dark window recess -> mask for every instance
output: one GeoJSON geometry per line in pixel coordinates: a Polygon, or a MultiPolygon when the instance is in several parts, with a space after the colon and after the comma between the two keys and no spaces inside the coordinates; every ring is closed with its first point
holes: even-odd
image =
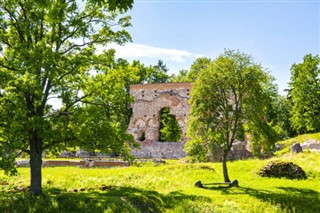
{"type": "Polygon", "coordinates": [[[145,141],[145,132],[144,131],[142,132],[141,133],[138,139],[140,139],[138,140],[142,142],[145,141]]]}

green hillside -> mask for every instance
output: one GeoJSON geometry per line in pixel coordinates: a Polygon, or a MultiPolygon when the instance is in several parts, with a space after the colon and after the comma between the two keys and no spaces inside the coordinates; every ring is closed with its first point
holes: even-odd
{"type": "Polygon", "coordinates": [[[280,156],[284,154],[286,154],[290,152],[290,146],[294,143],[296,142],[301,143],[305,142],[307,140],[319,140],[320,142],[320,133],[314,133],[312,134],[305,134],[297,136],[293,138],[288,139],[283,141],[278,142],[278,144],[283,145],[283,148],[282,148],[274,154],[277,156],[280,156]]]}

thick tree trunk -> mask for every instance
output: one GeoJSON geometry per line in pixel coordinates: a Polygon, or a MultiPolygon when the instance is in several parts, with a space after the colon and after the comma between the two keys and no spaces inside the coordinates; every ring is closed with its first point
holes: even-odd
{"type": "Polygon", "coordinates": [[[30,170],[31,174],[30,178],[30,192],[33,194],[38,195],[42,193],[42,154],[41,141],[39,140],[33,140],[30,144],[30,170]]]}
{"type": "Polygon", "coordinates": [[[224,182],[230,182],[229,176],[228,176],[227,161],[227,155],[225,152],[223,155],[222,164],[223,170],[224,182]]]}

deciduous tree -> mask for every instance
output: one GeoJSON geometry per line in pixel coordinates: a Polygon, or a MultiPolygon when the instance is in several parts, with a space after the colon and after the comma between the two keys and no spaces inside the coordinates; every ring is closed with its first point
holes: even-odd
{"type": "Polygon", "coordinates": [[[207,68],[211,61],[211,59],[203,57],[201,58],[197,58],[193,63],[190,68],[190,71],[186,70],[180,70],[177,76],[173,74],[170,78],[170,81],[175,82],[193,82],[197,79],[198,73],[199,75],[200,71],[207,68]]]}
{"type": "Polygon", "coordinates": [[[96,56],[96,45],[105,46],[110,42],[123,43],[130,40],[130,36],[124,29],[130,25],[130,17],[121,15],[132,7],[133,1],[129,0],[120,1],[114,0],[103,1],[99,0],[1,0],[0,5],[0,44],[1,48],[0,65],[0,135],[1,167],[9,172],[14,172],[14,159],[17,153],[24,152],[30,155],[31,182],[30,191],[35,194],[40,194],[42,190],[41,183],[42,153],[46,150],[58,150],[65,146],[80,144],[105,151],[114,150],[121,152],[127,149],[126,142],[131,139],[125,132],[125,122],[119,113],[123,111],[123,99],[128,100],[124,89],[128,78],[126,72],[119,67],[115,71],[114,51],[106,51],[96,56]],[[62,106],[54,108],[50,102],[51,99],[60,101],[62,106]]]}
{"type": "MultiPolygon", "coordinates": [[[[238,51],[233,51],[227,50],[215,60],[210,63],[206,69],[200,70],[197,79],[193,85],[190,102],[191,104],[191,111],[188,124],[188,134],[191,139],[187,144],[185,148],[189,155],[201,160],[209,153],[214,153],[217,146],[223,151],[223,157],[222,161],[224,181],[230,183],[227,166],[227,156],[235,140],[243,138],[245,130],[252,135],[259,133],[259,139],[264,138],[270,138],[272,133],[271,128],[266,122],[265,118],[266,114],[266,100],[268,100],[268,89],[266,88],[269,83],[270,76],[265,72],[261,66],[253,61],[251,57],[238,51]],[[252,129],[254,126],[259,128],[252,129]]],[[[253,136],[253,140],[258,138],[253,136]]]]}
{"type": "Polygon", "coordinates": [[[196,61],[194,61],[190,68],[190,70],[187,76],[187,78],[189,82],[195,82],[198,76],[201,71],[207,68],[211,61],[211,59],[204,57],[201,58],[197,58],[196,61]]]}
{"type": "Polygon", "coordinates": [[[320,131],[320,59],[318,55],[314,56],[308,53],[303,59],[303,63],[293,64],[291,68],[291,80],[289,84],[290,86],[290,96],[293,106],[291,112],[292,115],[291,120],[291,124],[294,129],[299,133],[318,132],[320,131]]]}
{"type": "Polygon", "coordinates": [[[166,83],[168,82],[170,77],[169,76],[167,73],[169,69],[166,66],[162,60],[159,60],[155,66],[150,66],[148,70],[147,79],[147,83],[166,83]]]}

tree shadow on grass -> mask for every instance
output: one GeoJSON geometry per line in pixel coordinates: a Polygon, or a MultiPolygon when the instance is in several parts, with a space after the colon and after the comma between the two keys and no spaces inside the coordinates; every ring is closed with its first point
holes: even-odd
{"type": "Polygon", "coordinates": [[[320,195],[318,191],[308,189],[304,189],[292,187],[279,187],[277,188],[283,190],[283,194],[282,192],[277,193],[265,190],[261,191],[253,189],[248,188],[244,188],[244,191],[248,194],[264,201],[264,202],[268,202],[274,205],[278,205],[287,212],[302,212],[306,213],[308,212],[312,213],[316,212],[320,212],[320,195]]]}
{"type": "Polygon", "coordinates": [[[242,191],[242,187],[232,187],[219,185],[217,186],[207,186],[201,187],[201,188],[209,190],[218,191],[222,193],[220,194],[227,195],[231,194],[233,195],[240,194],[244,194],[243,189],[242,191]]]}
{"type": "Polygon", "coordinates": [[[205,187],[209,190],[221,191],[222,194],[227,195],[234,195],[247,194],[265,202],[267,202],[272,205],[276,205],[280,207],[284,212],[300,212],[309,213],[320,212],[320,193],[314,190],[291,187],[276,187],[284,192],[275,192],[267,190],[258,190],[250,188],[238,187],[233,188],[225,187],[205,187]]]}
{"type": "Polygon", "coordinates": [[[107,187],[103,191],[99,190],[95,190],[78,192],[66,192],[57,188],[46,189],[43,195],[37,196],[32,196],[27,192],[20,192],[14,193],[4,192],[0,192],[0,212],[69,212],[67,213],[74,212],[80,213],[85,212],[95,213],[110,212],[134,212],[163,212],[168,209],[173,209],[184,202],[195,201],[202,201],[211,202],[211,199],[204,197],[187,195],[177,192],[173,192],[166,195],[161,194],[155,191],[129,187],[107,187]]]}

